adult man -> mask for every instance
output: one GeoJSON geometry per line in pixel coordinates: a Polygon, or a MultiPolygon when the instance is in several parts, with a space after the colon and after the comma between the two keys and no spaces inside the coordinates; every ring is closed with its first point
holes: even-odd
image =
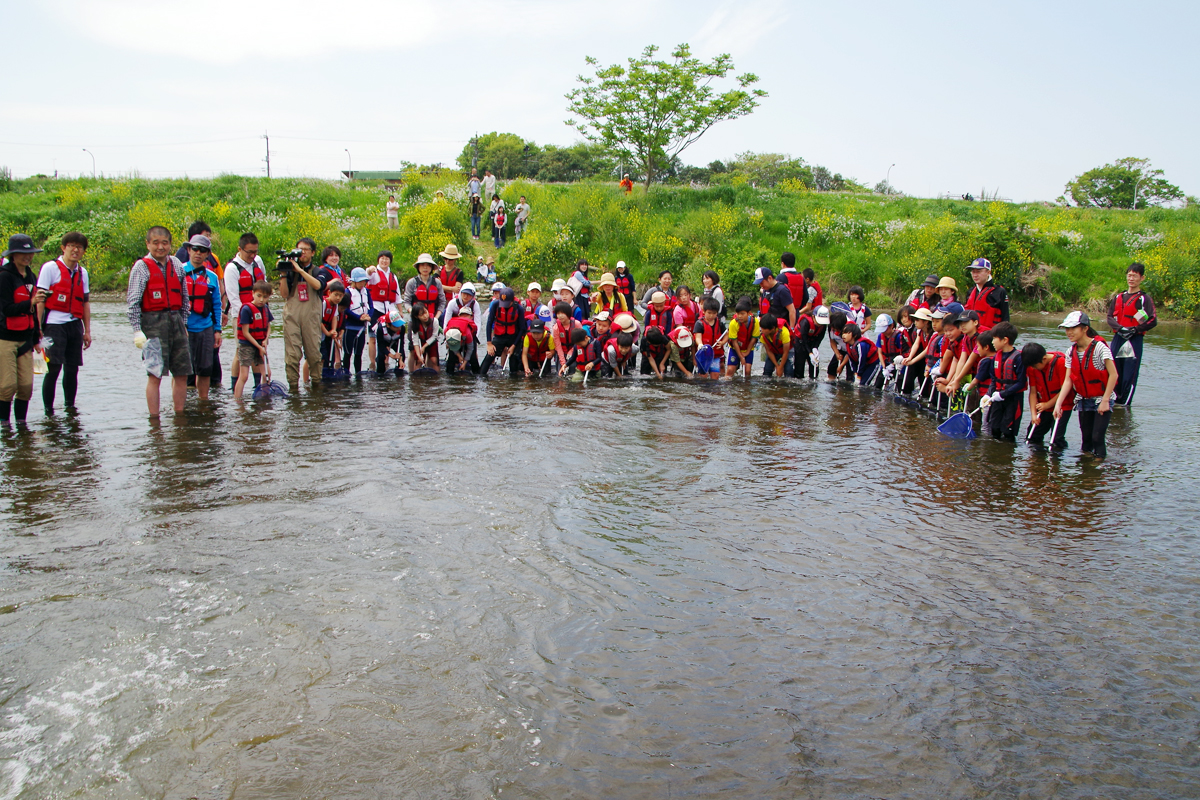
{"type": "Polygon", "coordinates": [[[483,196],[490,198],[496,194],[496,179],[490,170],[485,170],[483,181],[483,196]]]}
{"type": "Polygon", "coordinates": [[[519,241],[523,233],[530,214],[530,206],[527,204],[526,197],[522,195],[519,200],[519,202],[515,208],[515,219],[514,224],[515,238],[519,241]]]}
{"type": "Polygon", "coordinates": [[[190,304],[190,312],[187,318],[188,342],[195,379],[195,384],[200,398],[203,402],[208,399],[214,353],[219,350],[221,342],[221,298],[217,274],[209,268],[207,261],[211,251],[211,240],[206,236],[197,234],[188,241],[189,260],[185,268],[186,291],[190,304]]]}
{"type": "Polygon", "coordinates": [[[1154,303],[1150,297],[1140,289],[1144,276],[1144,265],[1134,262],[1126,269],[1127,291],[1118,293],[1110,302],[1107,315],[1107,322],[1114,335],[1111,347],[1118,376],[1116,395],[1116,405],[1132,405],[1142,358],[1144,334],[1157,325],[1154,303]],[[1125,343],[1129,343],[1129,351],[1124,348],[1125,343]]]}
{"type": "MultiPolygon", "coordinates": [[[[264,263],[259,256],[259,241],[254,233],[248,231],[239,237],[238,250],[234,257],[225,265],[224,276],[225,295],[228,305],[228,317],[236,327],[241,306],[252,301],[252,286],[257,281],[266,279],[266,271],[264,263]]],[[[238,369],[232,369],[231,389],[236,382],[238,369]]]]}
{"type": "Polygon", "coordinates": [[[477,175],[477,170],[473,167],[470,171],[470,176],[468,182],[468,196],[476,195],[480,194],[482,187],[481,182],[477,175]]]}
{"type": "Polygon", "coordinates": [[[627,195],[631,194],[633,188],[633,184],[628,173],[625,173],[619,185],[625,193],[627,195]]]}
{"type": "Polygon", "coordinates": [[[908,297],[905,304],[911,306],[915,311],[924,308],[931,310],[937,306],[940,299],[937,288],[939,281],[938,276],[930,273],[925,279],[922,285],[913,290],[908,297]]]}
{"type": "Polygon", "coordinates": [[[279,280],[279,291],[284,299],[283,325],[284,333],[285,371],[289,385],[294,392],[297,388],[300,380],[300,364],[302,357],[310,370],[319,370],[322,362],[320,348],[321,334],[322,296],[328,281],[319,270],[316,276],[310,272],[316,245],[312,239],[305,237],[297,241],[296,248],[300,253],[298,261],[291,262],[292,268],[284,271],[279,280]]]}
{"type": "MultiPolygon", "coordinates": [[[[189,243],[196,235],[202,235],[208,238],[211,242],[213,238],[211,227],[204,220],[196,220],[188,229],[187,234],[188,240],[181,245],[176,253],[176,258],[186,264],[191,260],[189,243]]],[[[215,340],[219,342],[220,327],[224,324],[224,316],[228,308],[228,302],[225,297],[224,276],[222,267],[219,260],[211,248],[206,261],[207,267],[214,272],[217,277],[221,303],[219,309],[222,316],[222,320],[218,327],[218,335],[215,340]]],[[[210,372],[210,386],[219,386],[222,373],[220,358],[220,349],[219,345],[215,348],[212,358],[212,366],[210,372]]],[[[194,385],[194,376],[189,381],[189,386],[194,385]]]]}
{"type": "Polygon", "coordinates": [[[979,331],[988,331],[1001,321],[1009,321],[1009,303],[1005,289],[993,283],[991,276],[991,264],[987,258],[976,258],[968,268],[975,285],[972,289],[964,305],[965,309],[977,312],[979,316],[979,331]]]}
{"type": "Polygon", "coordinates": [[[61,238],[61,257],[44,264],[40,269],[37,286],[44,294],[44,299],[38,303],[38,317],[42,324],[42,333],[51,342],[47,351],[49,359],[48,371],[42,381],[42,396],[45,414],[52,415],[58,378],[61,372],[65,407],[75,410],[79,368],[82,364],[83,350],[91,346],[90,324],[91,320],[89,275],[80,262],[88,247],[88,239],[83,233],[72,231],[61,238]]]}
{"type": "MultiPolygon", "coordinates": [[[[778,281],[770,268],[762,267],[756,270],[753,283],[760,287],[760,316],[772,314],[781,322],[786,319],[788,331],[795,330],[797,315],[791,292],[788,286],[778,281]]],[[[789,347],[783,357],[783,361],[780,365],[780,375],[792,377],[792,361],[795,351],[789,347]]]]}
{"type": "Polygon", "coordinates": [[[795,270],[795,255],[789,251],[781,254],[781,266],[779,279],[787,285],[793,299],[793,303],[796,307],[796,318],[811,311],[816,297],[815,289],[810,292],[810,288],[804,276],[795,270]]]}
{"type": "Polygon", "coordinates": [[[134,342],[142,350],[148,376],[146,398],[150,417],[159,417],[161,379],[169,373],[172,378],[172,397],[175,414],[182,413],[186,398],[187,378],[192,372],[186,322],[190,309],[183,264],[171,254],[172,240],[170,232],[162,225],[149,228],[146,237],[148,254],[131,265],[127,294],[128,319],[135,333],[134,342]]]}

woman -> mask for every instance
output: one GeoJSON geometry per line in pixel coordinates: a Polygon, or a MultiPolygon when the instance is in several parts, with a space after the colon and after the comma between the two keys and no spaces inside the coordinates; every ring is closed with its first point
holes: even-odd
{"type": "Polygon", "coordinates": [[[350,286],[350,282],[344,270],[339,266],[342,255],[338,247],[331,245],[324,248],[321,254],[321,269],[326,270],[326,296],[328,292],[328,283],[335,279],[341,282],[344,287],[350,286]]]}
{"type": "Polygon", "coordinates": [[[719,284],[720,280],[719,274],[711,269],[703,273],[702,282],[704,288],[703,297],[706,298],[711,297],[717,300],[720,305],[718,316],[722,319],[726,319],[725,297],[722,289],[719,284]]]}
{"type": "Polygon", "coordinates": [[[662,292],[666,298],[666,306],[668,310],[673,310],[676,303],[675,293],[671,288],[673,280],[673,276],[670,270],[664,270],[658,274],[658,283],[654,286],[650,287],[645,294],[642,302],[643,306],[649,306],[653,295],[657,292],[662,292]]]}
{"type": "Polygon", "coordinates": [[[1111,418],[1111,403],[1118,381],[1118,375],[1112,354],[1106,343],[1094,330],[1086,313],[1077,311],[1069,314],[1059,327],[1064,329],[1071,344],[1067,357],[1069,369],[1057,398],[1054,411],[1055,420],[1062,419],[1064,402],[1073,389],[1076,394],[1075,405],[1077,410],[1082,439],[1081,449],[1101,460],[1106,458],[1106,431],[1111,418]]]}
{"type": "Polygon", "coordinates": [[[614,276],[617,286],[617,290],[625,299],[626,308],[631,311],[634,307],[635,303],[635,281],[626,264],[624,261],[618,261],[615,269],[614,276]]]}
{"type": "Polygon", "coordinates": [[[568,281],[568,285],[576,293],[573,302],[582,312],[582,319],[588,319],[591,306],[590,298],[592,285],[587,276],[590,266],[586,258],[582,258],[578,260],[576,269],[568,281]]]}
{"type": "Polygon", "coordinates": [[[618,286],[614,273],[604,273],[598,285],[598,289],[592,304],[592,317],[603,311],[609,311],[614,318],[617,313],[628,311],[626,299],[618,290],[618,286]]]}
{"type": "Polygon", "coordinates": [[[483,204],[480,195],[476,193],[471,195],[469,202],[469,212],[472,238],[477,241],[480,240],[481,228],[481,221],[483,210],[483,204]]]}
{"type": "Polygon", "coordinates": [[[433,275],[433,271],[437,264],[428,253],[422,253],[414,264],[418,274],[409,280],[406,284],[403,295],[403,302],[411,308],[415,302],[421,302],[427,306],[434,317],[440,319],[444,313],[446,299],[441,282],[433,275]]]}
{"type": "Polygon", "coordinates": [[[489,208],[489,218],[491,219],[493,227],[493,244],[498,249],[502,247],[506,240],[505,226],[507,221],[505,204],[497,193],[493,195],[489,208]]]}
{"type": "Polygon", "coordinates": [[[957,300],[957,289],[956,282],[952,277],[946,276],[940,279],[937,288],[938,293],[941,299],[931,311],[936,311],[941,310],[947,313],[960,313],[963,309],[962,305],[957,300]]]}
{"type": "Polygon", "coordinates": [[[30,268],[34,254],[42,252],[27,235],[18,234],[10,237],[8,249],[1,255],[9,261],[0,267],[0,309],[3,323],[0,327],[0,422],[7,427],[11,410],[17,423],[23,425],[26,421],[28,405],[33,389],[33,351],[41,339],[35,306],[46,299],[46,291],[36,288],[36,277],[30,268]]]}

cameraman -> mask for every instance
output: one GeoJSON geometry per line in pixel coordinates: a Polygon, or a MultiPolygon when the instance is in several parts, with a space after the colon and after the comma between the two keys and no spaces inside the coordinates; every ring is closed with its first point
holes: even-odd
{"type": "Polygon", "coordinates": [[[299,366],[302,358],[308,362],[310,368],[320,375],[321,355],[320,351],[322,304],[322,297],[326,287],[326,280],[321,271],[314,275],[311,270],[316,244],[312,239],[304,237],[295,244],[300,256],[295,260],[288,260],[280,269],[279,290],[284,300],[283,327],[284,333],[285,369],[289,386],[294,392],[298,388],[300,375],[299,366]]]}

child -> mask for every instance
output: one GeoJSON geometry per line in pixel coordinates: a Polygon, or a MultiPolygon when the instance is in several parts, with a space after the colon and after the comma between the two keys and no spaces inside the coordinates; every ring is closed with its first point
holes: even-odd
{"type": "Polygon", "coordinates": [[[492,363],[499,357],[502,369],[506,363],[512,376],[519,374],[520,359],[514,357],[514,351],[520,347],[528,327],[525,316],[515,300],[515,291],[510,288],[504,288],[495,306],[490,310],[485,328],[485,333],[487,340],[487,354],[480,366],[480,373],[487,378],[492,363]]]}
{"type": "Polygon", "coordinates": [[[650,326],[645,329],[641,349],[642,356],[640,372],[644,375],[653,374],[661,380],[664,376],[664,372],[667,366],[669,354],[669,342],[667,336],[662,329],[656,326],[650,326]]]}
{"type": "MultiPolygon", "coordinates": [[[[928,398],[932,402],[937,395],[936,382],[941,375],[941,363],[944,357],[947,346],[944,322],[947,313],[939,309],[932,312],[931,317],[932,333],[925,354],[925,379],[924,383],[929,384],[928,398]]],[[[921,393],[923,400],[926,393],[923,386],[921,393]]]]}
{"type": "Polygon", "coordinates": [[[775,314],[767,313],[760,318],[760,339],[763,345],[764,356],[763,375],[769,377],[776,375],[783,377],[792,377],[792,371],[786,357],[791,348],[791,338],[786,325],[781,325],[775,314]]]}
{"type": "Polygon", "coordinates": [[[582,327],[581,322],[574,317],[579,311],[578,307],[566,302],[558,302],[554,308],[555,318],[552,342],[556,355],[560,376],[567,374],[569,365],[567,356],[571,348],[571,338],[574,330],[582,327]]]}
{"type": "Polygon", "coordinates": [[[464,365],[476,376],[479,371],[479,364],[477,360],[477,350],[478,330],[473,309],[469,307],[462,307],[454,318],[448,322],[445,330],[448,349],[446,368],[447,374],[453,375],[459,366],[464,365]],[[455,348],[449,348],[452,333],[454,333],[455,348]]]}
{"type": "MultiPolygon", "coordinates": [[[[827,379],[832,382],[837,380],[848,365],[848,352],[842,334],[848,323],[845,313],[841,309],[830,308],[829,323],[826,330],[832,353],[827,369],[827,379]]],[[[853,375],[846,371],[846,381],[853,381],[853,375]]]]}
{"type": "Polygon", "coordinates": [[[614,377],[624,377],[636,357],[638,350],[634,342],[633,335],[623,331],[614,339],[610,340],[604,351],[604,359],[607,366],[608,373],[614,377]]]}
{"type": "Polygon", "coordinates": [[[441,332],[440,324],[424,302],[413,302],[407,336],[409,344],[408,371],[412,372],[422,368],[428,368],[439,373],[439,354],[438,343],[441,332]]]}
{"type": "Polygon", "coordinates": [[[743,367],[744,377],[751,378],[754,350],[761,333],[759,320],[751,315],[753,304],[749,298],[744,297],[736,303],[734,319],[729,322],[727,337],[729,345],[727,376],[734,377],[739,366],[743,367]]]}
{"type": "Polygon", "coordinates": [[[909,347],[905,333],[899,330],[894,320],[888,314],[880,314],[876,321],[875,330],[876,335],[875,343],[879,351],[883,366],[880,377],[881,381],[880,385],[898,377],[898,367],[909,347]]]}
{"type": "Polygon", "coordinates": [[[596,341],[590,339],[584,329],[578,328],[572,332],[572,341],[573,352],[571,357],[577,370],[584,373],[596,371],[599,367],[601,350],[597,348],[596,341]]]}
{"type": "Polygon", "coordinates": [[[681,372],[687,378],[693,378],[695,369],[694,352],[695,343],[690,329],[681,325],[668,334],[669,346],[668,361],[677,373],[681,372]]]}
{"type": "Polygon", "coordinates": [[[542,291],[540,283],[532,282],[527,286],[527,296],[520,302],[528,322],[532,322],[536,318],[541,317],[541,313],[543,306],[540,299],[542,291]]]}
{"type": "Polygon", "coordinates": [[[951,397],[958,388],[950,389],[950,376],[954,374],[959,354],[959,347],[961,336],[957,314],[947,314],[942,319],[942,354],[940,360],[935,368],[937,375],[934,380],[934,384],[938,392],[951,397]]]}
{"type": "MultiPolygon", "coordinates": [[[[266,347],[273,315],[266,303],[273,292],[271,285],[265,281],[258,281],[253,284],[251,303],[240,307],[238,323],[238,351],[239,375],[233,392],[236,399],[241,400],[246,382],[254,368],[265,363],[267,351],[266,347]]],[[[259,377],[256,372],[254,383],[256,387],[260,384],[259,377]]],[[[270,376],[269,370],[266,375],[269,382],[270,376]]]]}
{"type": "Polygon", "coordinates": [[[933,317],[931,311],[927,308],[918,308],[912,314],[914,329],[910,336],[911,342],[909,350],[901,365],[908,372],[901,390],[904,394],[911,394],[918,381],[923,379],[926,372],[926,358],[929,345],[933,334],[932,329],[933,317]]]}
{"type": "Polygon", "coordinates": [[[663,291],[655,291],[650,296],[650,303],[645,310],[643,320],[644,328],[657,327],[665,333],[674,327],[671,309],[667,305],[668,297],[663,291]]]}
{"type": "Polygon", "coordinates": [[[824,305],[823,289],[817,281],[815,277],[815,271],[811,268],[807,268],[801,272],[807,283],[815,292],[813,300],[813,305],[814,309],[824,305]]]}
{"type": "Polygon", "coordinates": [[[579,285],[578,298],[573,298],[578,311],[576,319],[582,321],[590,316],[591,306],[591,283],[587,276],[589,264],[586,258],[578,259],[576,271],[570,276],[579,285]]]}
{"type": "MultiPolygon", "coordinates": [[[[609,345],[614,345],[621,333],[627,334],[631,337],[631,341],[636,342],[639,336],[639,329],[637,323],[632,314],[624,313],[614,317],[610,334],[606,344],[601,348],[597,347],[601,360],[601,374],[605,377],[612,377],[614,373],[608,354],[609,345]]],[[[635,345],[632,350],[632,357],[636,359],[638,349],[635,345]]],[[[619,347],[615,352],[619,352],[619,347]]]]}
{"type": "Polygon", "coordinates": [[[726,316],[725,303],[725,296],[720,284],[719,274],[712,270],[708,270],[703,273],[702,280],[702,284],[704,288],[703,299],[714,299],[718,304],[718,316],[723,322],[726,316]]]}
{"type": "Polygon", "coordinates": [[[830,313],[827,307],[819,306],[812,312],[799,315],[793,334],[794,360],[794,373],[796,378],[802,378],[807,367],[810,379],[816,378],[819,359],[816,354],[830,320],[830,313]]]}
{"type": "Polygon", "coordinates": [[[404,338],[405,321],[399,307],[393,306],[387,314],[379,318],[373,328],[373,339],[376,344],[376,357],[375,362],[376,374],[381,377],[385,375],[390,364],[394,363],[394,371],[397,376],[405,375],[405,370],[402,364],[404,356],[404,338]]]}
{"type": "MultiPolygon", "coordinates": [[[[570,316],[576,321],[581,323],[586,318],[582,307],[577,304],[574,290],[569,285],[565,285],[557,291],[558,300],[555,303],[555,309],[561,304],[567,305],[570,309],[570,316]]],[[[557,317],[557,310],[555,314],[557,317]]]]}
{"type": "Polygon", "coordinates": [[[1108,307],[1107,321],[1114,334],[1111,350],[1118,355],[1115,360],[1119,377],[1116,404],[1128,406],[1132,404],[1142,359],[1144,334],[1158,325],[1153,301],[1141,288],[1145,271],[1144,265],[1134,262],[1126,269],[1127,291],[1117,293],[1112,299],[1108,307]],[[1121,357],[1126,341],[1130,346],[1132,357],[1121,357]]]}
{"type": "Polygon", "coordinates": [[[842,338],[846,345],[847,353],[851,374],[858,376],[860,386],[873,385],[880,371],[880,360],[878,348],[870,339],[864,336],[860,326],[852,323],[848,320],[842,334],[842,338]]]}
{"type": "Polygon", "coordinates": [[[371,319],[371,301],[367,287],[369,276],[365,269],[360,267],[352,269],[351,278],[351,286],[348,292],[350,302],[346,317],[344,339],[343,343],[348,368],[352,355],[355,375],[362,373],[362,355],[366,342],[366,335],[371,319]]]}
{"type": "MultiPolygon", "coordinates": [[[[533,377],[540,374],[544,364],[554,349],[554,338],[546,330],[545,323],[540,319],[534,319],[529,325],[529,329],[524,338],[521,361],[524,368],[525,377],[533,377]]],[[[571,333],[582,332],[582,328],[575,328],[571,333]]],[[[568,363],[574,363],[573,357],[568,363]]],[[[574,347],[569,343],[567,347],[574,347]]]]}
{"type": "Polygon", "coordinates": [[[369,360],[373,363],[377,363],[376,353],[377,333],[387,331],[386,320],[382,325],[376,324],[390,313],[399,301],[400,287],[397,277],[390,271],[393,255],[391,251],[384,250],[377,253],[377,264],[367,268],[368,276],[368,289],[371,300],[371,337],[369,341],[369,360]]]}
{"type": "Polygon", "coordinates": [[[1059,327],[1065,329],[1071,346],[1067,354],[1068,373],[1056,399],[1054,415],[1057,420],[1064,416],[1066,402],[1073,390],[1076,396],[1075,406],[1078,410],[1079,425],[1082,437],[1081,450],[1102,460],[1106,458],[1106,432],[1111,416],[1111,401],[1119,378],[1108,344],[1094,330],[1086,313],[1077,311],[1070,313],[1059,327]]]}
{"type": "MultiPolygon", "coordinates": [[[[1028,343],[1022,349],[1021,353],[1029,388],[1029,402],[1033,426],[1028,436],[1029,443],[1041,446],[1047,433],[1055,427],[1054,409],[1057,398],[1068,373],[1066,357],[1063,352],[1047,352],[1044,346],[1038,343],[1028,343]]],[[[1067,405],[1074,405],[1074,391],[1068,393],[1057,431],[1051,445],[1052,450],[1064,449],[1066,445],[1065,431],[1069,423],[1071,409],[1067,405]]],[[[985,334],[980,334],[981,344],[985,334]]]]}
{"type": "Polygon", "coordinates": [[[980,318],[977,312],[970,310],[965,310],[957,315],[958,325],[960,336],[956,343],[957,353],[953,369],[948,382],[951,388],[948,393],[952,394],[960,386],[973,375],[980,356],[976,349],[980,318]]]}
{"type": "Polygon", "coordinates": [[[322,319],[321,323],[322,337],[320,348],[324,369],[340,368],[341,362],[342,342],[346,319],[346,310],[342,305],[346,290],[340,281],[334,281],[326,286],[326,295],[322,302],[322,319]]]}
{"type": "Polygon", "coordinates": [[[700,306],[693,298],[690,288],[682,284],[677,291],[677,303],[672,313],[673,317],[673,327],[684,326],[689,332],[693,331],[696,322],[701,314],[700,306]]]}
{"type": "Polygon", "coordinates": [[[1020,352],[1016,351],[1013,345],[1018,335],[1017,329],[1010,322],[1000,322],[991,328],[992,346],[996,353],[992,370],[993,384],[988,418],[990,431],[993,438],[1014,442],[1019,432],[1026,385],[1026,377],[1020,352]]]}
{"type": "Polygon", "coordinates": [[[696,322],[693,331],[696,335],[698,348],[696,361],[701,362],[700,350],[707,348],[705,355],[710,357],[704,376],[710,379],[719,379],[725,370],[725,345],[727,341],[726,327],[720,318],[721,303],[713,295],[704,299],[702,306],[702,318],[696,322]]]}
{"type": "Polygon", "coordinates": [[[846,314],[848,322],[856,324],[860,327],[860,331],[864,333],[870,330],[872,311],[865,303],[865,291],[861,286],[855,285],[848,290],[847,300],[850,310],[846,314]]]}

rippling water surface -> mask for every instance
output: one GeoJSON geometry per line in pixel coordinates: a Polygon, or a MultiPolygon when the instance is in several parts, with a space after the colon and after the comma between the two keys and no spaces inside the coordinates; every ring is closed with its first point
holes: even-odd
{"type": "MultiPolygon", "coordinates": [[[[238,409],[223,389],[207,412],[190,399],[187,415],[152,427],[145,417],[142,375],[120,306],[97,303],[96,344],[85,358],[79,418],[44,419],[35,400],[28,434],[5,433],[0,451],[0,798],[151,798],[1046,797],[1187,797],[1200,785],[1200,578],[1197,573],[1200,359],[1190,330],[1161,328],[1150,337],[1135,409],[1115,411],[1107,464],[1079,460],[1077,427],[1062,459],[988,440],[946,441],[922,415],[867,392],[807,382],[581,384],[460,378],[368,380],[238,409]]],[[[1061,342],[1048,326],[1022,338],[1061,342]]]]}

